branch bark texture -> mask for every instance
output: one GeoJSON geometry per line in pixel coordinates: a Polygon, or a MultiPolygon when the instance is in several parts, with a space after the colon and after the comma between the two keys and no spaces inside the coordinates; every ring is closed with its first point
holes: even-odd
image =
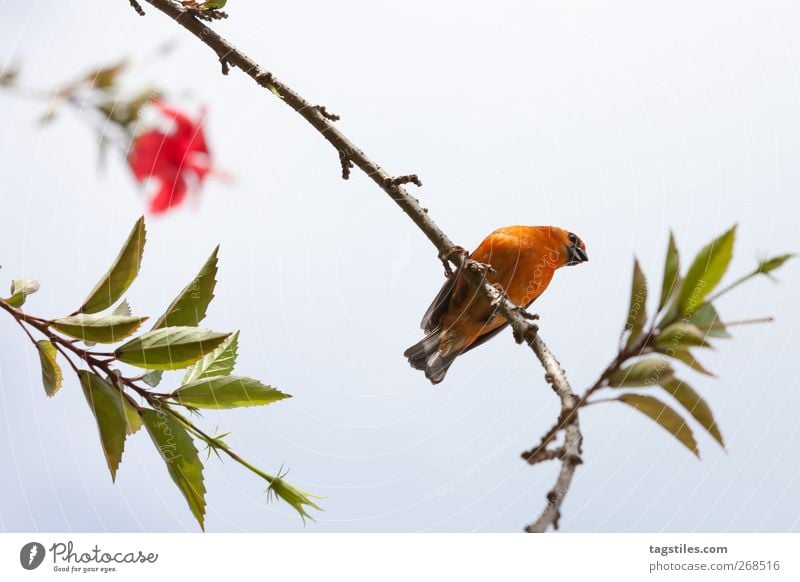
{"type": "Polygon", "coordinates": [[[563,369],[538,334],[538,327],[532,322],[534,318],[507,299],[504,293],[486,281],[484,275],[489,266],[470,260],[461,247],[456,246],[429,216],[427,210],[403,187],[406,182],[418,183],[407,176],[396,177],[388,173],[345,136],[334,124],[336,116],[332,115],[323,107],[310,102],[266,70],[196,17],[193,11],[185,9],[171,0],[143,0],[167,15],[213,50],[222,65],[222,73],[226,75],[231,67],[238,68],[261,86],[276,95],[317,130],[337,151],[345,179],[349,174],[350,167],[355,166],[361,170],[397,204],[435,246],[446,269],[452,264],[461,271],[467,281],[495,306],[500,314],[506,318],[513,330],[518,343],[526,343],[538,358],[546,373],[545,377],[559,398],[561,406],[561,416],[555,432],[564,431],[564,444],[557,452],[562,464],[555,486],[548,495],[548,504],[537,520],[525,529],[531,532],[543,532],[551,525],[557,527],[562,501],[570,486],[576,466],[580,464],[581,438],[577,413],[578,398],[573,392],[563,369]]]}

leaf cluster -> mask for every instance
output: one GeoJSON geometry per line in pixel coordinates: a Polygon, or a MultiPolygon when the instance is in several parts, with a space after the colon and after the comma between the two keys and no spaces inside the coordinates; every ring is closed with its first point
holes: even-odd
{"type": "Polygon", "coordinates": [[[116,479],[127,439],[144,426],[165,463],[169,474],[184,497],[198,523],[204,528],[205,504],[204,468],[196,445],[197,440],[219,456],[221,452],[268,482],[270,492],[288,503],[304,518],[308,516],[306,508],[318,508],[310,495],[289,484],[282,475],[272,475],[255,467],[231,450],[221,436],[212,436],[200,429],[185,413],[199,416],[200,410],[216,410],[269,405],[291,396],[253,378],[234,374],[239,344],[239,333],[221,333],[199,328],[214,297],[218,260],[218,248],[214,250],[199,272],[146,331],[141,331],[148,318],[132,314],[130,305],[122,298],[139,274],[146,241],[145,221],[141,217],[133,227],[114,262],[74,313],[48,321],[20,311],[27,298],[39,289],[39,284],[30,278],[12,281],[10,297],[0,300],[0,307],[12,314],[33,340],[28,326],[46,337],[34,342],[40,357],[43,384],[47,396],[53,397],[62,386],[64,377],[58,360],[65,360],[75,372],[97,425],[100,443],[112,480],[116,479]],[[154,390],[165,381],[164,372],[185,371],[167,390],[154,390]],[[94,351],[99,344],[110,351],[94,351]],[[128,368],[139,369],[132,376],[128,368]]]}
{"type": "MultiPolygon", "coordinates": [[[[584,398],[584,404],[592,404],[585,398],[602,388],[626,391],[610,399],[633,407],[663,427],[691,452],[699,457],[698,444],[686,416],[676,409],[675,404],[724,448],[724,440],[710,407],[702,396],[684,380],[678,377],[680,365],[708,376],[714,376],[696,358],[695,352],[702,349],[713,349],[715,341],[732,338],[729,329],[735,324],[721,319],[715,303],[718,298],[759,275],[771,276],[772,272],[783,266],[794,255],[784,254],[760,261],[755,269],[718,291],[732,259],[736,230],[734,226],[702,248],[682,275],[680,256],[674,236],[670,233],[661,286],[657,294],[657,306],[652,316],[648,316],[647,303],[652,294],[638,260],[634,259],[630,304],[618,356],[584,398]],[[653,389],[660,389],[661,395],[654,393],[653,389]]],[[[763,318],[737,324],[768,321],[772,318],[763,318]]]]}

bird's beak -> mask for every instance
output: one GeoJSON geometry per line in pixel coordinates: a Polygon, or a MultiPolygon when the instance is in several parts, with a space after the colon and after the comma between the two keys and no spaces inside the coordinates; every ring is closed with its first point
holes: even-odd
{"type": "Polygon", "coordinates": [[[584,249],[577,245],[570,245],[568,248],[569,257],[569,261],[567,263],[568,266],[573,266],[588,261],[588,255],[584,249]]]}

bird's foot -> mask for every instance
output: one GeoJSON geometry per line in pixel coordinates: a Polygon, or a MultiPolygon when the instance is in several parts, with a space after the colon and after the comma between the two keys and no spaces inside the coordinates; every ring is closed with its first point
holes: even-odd
{"type": "Polygon", "coordinates": [[[494,283],[489,285],[497,292],[494,298],[491,302],[491,306],[495,308],[495,314],[500,304],[505,300],[509,299],[503,287],[500,283],[494,283]]]}
{"type": "Polygon", "coordinates": [[[540,318],[538,314],[533,314],[529,312],[523,307],[517,307],[516,312],[523,318],[529,321],[539,320],[540,318]]]}
{"type": "Polygon", "coordinates": [[[471,259],[468,264],[468,268],[472,271],[484,277],[488,274],[492,273],[496,273],[496,271],[490,264],[478,262],[471,259]]]}
{"type": "Polygon", "coordinates": [[[438,257],[443,264],[446,278],[451,278],[454,273],[450,263],[457,257],[467,258],[469,254],[462,246],[454,246],[448,251],[439,253],[438,257]]]}
{"type": "Polygon", "coordinates": [[[535,338],[538,333],[538,326],[534,324],[528,324],[524,330],[513,329],[513,336],[516,342],[516,343],[520,344],[524,342],[529,343],[535,338]]]}

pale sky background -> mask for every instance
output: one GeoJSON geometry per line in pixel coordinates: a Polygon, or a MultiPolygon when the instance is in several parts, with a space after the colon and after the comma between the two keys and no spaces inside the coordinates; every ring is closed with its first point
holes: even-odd
{"type": "MultiPolygon", "coordinates": [[[[213,26],[303,95],[341,115],[340,128],[391,173],[419,172],[425,184],[418,194],[447,234],[471,249],[491,230],[507,224],[555,224],[575,231],[587,242],[591,262],[558,273],[548,293],[535,304],[544,337],[580,391],[591,384],[612,357],[627,308],[632,257],[638,255],[652,284],[659,287],[668,231],[673,228],[686,263],[702,245],[737,221],[740,225],[731,274],[743,274],[764,254],[800,250],[797,222],[800,160],[799,5],[795,2],[387,2],[229,2],[231,19],[213,26]]],[[[286,504],[266,502],[263,483],[232,462],[207,461],[208,531],[518,531],[539,515],[557,465],[528,466],[518,457],[551,426],[558,407],[538,363],[506,333],[456,362],[446,380],[434,389],[401,355],[422,336],[417,324],[443,277],[433,248],[389,199],[359,172],[342,182],[336,154],[303,120],[236,70],[225,79],[213,54],[153,8],[140,19],[124,0],[0,1],[0,64],[20,63],[26,84],[47,87],[128,54],[141,58],[128,86],[134,91],[150,83],[167,88],[176,101],[208,106],[207,132],[219,166],[237,176],[234,184],[210,182],[199,200],[164,218],[151,218],[142,275],[127,296],[137,313],[156,316],[192,277],[215,245],[221,243],[220,283],[206,325],[216,330],[242,330],[238,372],[270,382],[295,398],[264,408],[205,413],[202,426],[233,431],[232,446],[272,472],[285,464],[295,485],[327,497],[306,526],[286,504]],[[172,39],[178,50],[160,63],[149,57],[155,47],[172,39]]],[[[773,325],[734,330],[735,338],[700,356],[719,379],[682,373],[711,404],[729,446],[726,453],[698,428],[702,458],[699,462],[660,427],[619,403],[593,407],[582,413],[585,457],[562,511],[564,531],[799,531],[800,523],[798,268],[794,264],[778,274],[780,285],[762,279],[719,302],[725,320],[774,314],[773,325]]],[[[71,373],[57,398],[44,397],[36,352],[10,317],[0,317],[0,531],[197,531],[197,527],[144,431],[129,440],[115,486],[109,478],[90,412],[71,373]]],[[[98,171],[95,136],[79,118],[68,113],[43,130],[34,123],[43,106],[0,95],[0,278],[36,277],[44,287],[26,306],[37,315],[58,317],[74,310],[109,264],[144,204],[143,192],[113,152],[103,173],[98,171]]]]}

